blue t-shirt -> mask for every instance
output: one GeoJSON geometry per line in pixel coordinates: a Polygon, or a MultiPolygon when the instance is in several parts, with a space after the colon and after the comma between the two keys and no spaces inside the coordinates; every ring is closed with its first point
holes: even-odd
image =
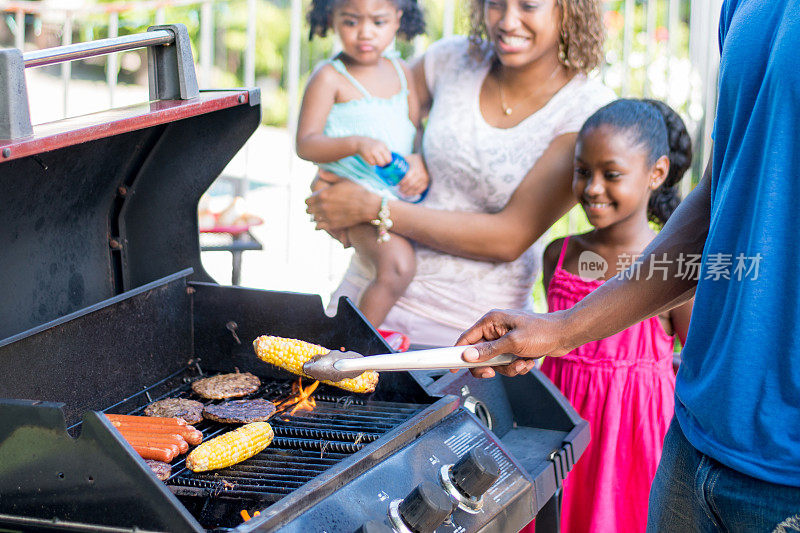
{"type": "Polygon", "coordinates": [[[688,338],[676,386],[676,414],[687,439],[701,452],[738,471],[769,482],[800,487],[800,242],[797,237],[800,215],[800,130],[800,0],[725,0],[720,21],[721,54],[718,109],[715,124],[710,225],[688,338]]]}

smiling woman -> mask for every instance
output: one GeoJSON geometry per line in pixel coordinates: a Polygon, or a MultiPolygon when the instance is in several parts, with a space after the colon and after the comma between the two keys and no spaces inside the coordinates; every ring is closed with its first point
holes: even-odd
{"type": "MultiPolygon", "coordinates": [[[[429,112],[422,148],[431,183],[427,198],[420,205],[388,200],[384,205],[393,224],[392,232],[415,240],[417,273],[383,323],[385,328],[405,332],[415,344],[452,345],[460,333],[491,308],[531,309],[531,286],[540,270],[545,231],[575,203],[570,188],[576,134],[585,119],[614,96],[610,90],[585,75],[600,62],[603,36],[599,0],[477,0],[473,5],[473,30],[470,38],[462,37],[436,42],[411,69],[422,113],[429,112]]],[[[382,204],[379,196],[344,182],[320,188],[306,201],[321,229],[338,230],[374,219],[382,204]]],[[[373,278],[370,268],[356,257],[331,301],[334,307],[341,294],[357,300],[373,278]]]]}
{"type": "MultiPolygon", "coordinates": [[[[597,67],[602,59],[604,35],[601,17],[598,16],[598,3],[593,0],[525,0],[519,4],[523,10],[531,12],[542,12],[542,7],[554,4],[560,12],[557,26],[552,24],[549,27],[558,31],[558,59],[564,65],[587,73],[597,67]]],[[[487,33],[486,17],[484,13],[485,8],[503,8],[505,0],[472,0],[470,41],[478,45],[484,40],[487,33]]]]}

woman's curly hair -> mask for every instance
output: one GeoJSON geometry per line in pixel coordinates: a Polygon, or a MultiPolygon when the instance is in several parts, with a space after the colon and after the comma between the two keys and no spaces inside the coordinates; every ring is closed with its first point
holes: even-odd
{"type": "MultiPolygon", "coordinates": [[[[560,33],[560,49],[563,53],[561,61],[567,68],[587,73],[600,65],[603,61],[603,47],[605,34],[600,0],[555,0],[557,6],[561,8],[562,14],[560,33]]],[[[484,7],[486,0],[472,0],[470,17],[471,25],[469,38],[474,50],[478,49],[486,38],[487,34],[484,17],[484,7]]]]}
{"type": "MultiPolygon", "coordinates": [[[[398,34],[406,40],[410,39],[425,32],[425,23],[423,10],[415,0],[392,0],[396,7],[403,11],[399,27],[398,34]]],[[[340,0],[312,0],[310,9],[307,15],[307,19],[310,26],[309,40],[312,40],[314,36],[325,37],[331,26],[331,21],[334,9],[340,0]]]]}

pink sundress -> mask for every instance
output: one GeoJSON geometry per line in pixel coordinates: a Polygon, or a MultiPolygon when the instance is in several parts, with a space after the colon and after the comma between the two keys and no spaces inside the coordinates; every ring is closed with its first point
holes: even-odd
{"type": "MultiPolygon", "coordinates": [[[[590,423],[591,443],[565,481],[561,516],[563,532],[633,533],[645,531],[649,491],[662,452],[663,440],[674,412],[675,377],[672,366],[674,338],[666,333],[658,317],[652,317],[608,338],[586,344],[563,357],[545,359],[541,369],[558,387],[582,417],[590,423]]],[[[562,265],[569,238],[567,236],[547,291],[549,311],[569,309],[602,284],[602,280],[585,280],[563,269],[562,265]]]]}

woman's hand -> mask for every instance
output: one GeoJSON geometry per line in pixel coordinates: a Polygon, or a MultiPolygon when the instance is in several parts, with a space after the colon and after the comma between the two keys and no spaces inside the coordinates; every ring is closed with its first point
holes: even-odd
{"type": "Polygon", "coordinates": [[[346,179],[328,171],[318,168],[317,173],[310,185],[311,193],[316,192],[337,183],[338,183],[346,179]]]}
{"type": "Polygon", "coordinates": [[[430,180],[427,170],[422,157],[420,154],[411,154],[404,157],[409,164],[409,170],[398,185],[400,191],[403,195],[410,196],[421,194],[426,190],[429,184],[430,180]]]}
{"type": "Polygon", "coordinates": [[[360,156],[368,165],[383,166],[390,164],[392,160],[391,152],[387,146],[382,142],[368,137],[358,137],[356,143],[356,155],[360,156]]]}
{"type": "MultiPolygon", "coordinates": [[[[318,169],[318,173],[311,182],[310,187],[312,193],[319,191],[331,186],[333,184],[343,181],[344,179],[331,172],[320,169],[318,169]]],[[[347,230],[345,229],[341,229],[339,230],[326,230],[327,233],[333,238],[341,243],[345,249],[351,246],[347,230]]],[[[312,214],[312,219],[316,224],[316,219],[312,214]]],[[[318,226],[316,229],[320,229],[318,226]]]]}
{"type": "Polygon", "coordinates": [[[544,356],[558,356],[566,354],[575,347],[567,344],[564,334],[568,329],[564,312],[544,314],[531,314],[518,311],[509,311],[493,310],[482,318],[460,336],[456,345],[476,344],[475,349],[466,349],[463,358],[467,362],[484,361],[505,353],[517,355],[520,359],[502,367],[477,367],[470,370],[475,377],[484,378],[493,377],[496,371],[508,376],[524,374],[535,366],[535,359],[544,356]]]}
{"type": "Polygon", "coordinates": [[[361,223],[368,222],[376,217],[380,206],[381,200],[379,196],[348,180],[342,180],[337,183],[314,192],[306,201],[307,207],[306,212],[312,215],[317,225],[316,228],[328,231],[344,229],[361,223]]]}

